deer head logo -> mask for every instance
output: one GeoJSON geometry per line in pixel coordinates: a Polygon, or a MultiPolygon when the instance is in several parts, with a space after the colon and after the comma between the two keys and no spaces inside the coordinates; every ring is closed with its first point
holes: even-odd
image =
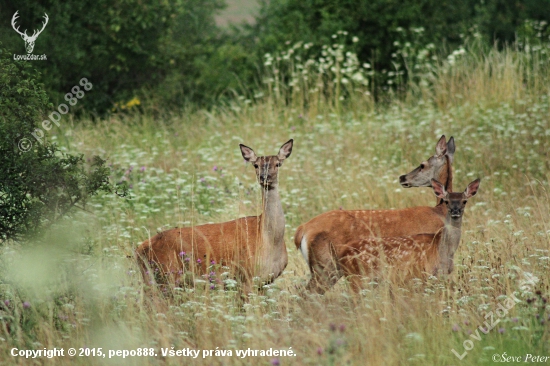
{"type": "Polygon", "coordinates": [[[18,17],[18,11],[12,16],[12,21],[11,23],[14,30],[21,36],[25,43],[25,47],[28,54],[32,53],[35,43],[37,38],[47,25],[49,19],[47,14],[44,15],[45,21],[43,24],[42,29],[39,31],[34,30],[32,36],[27,36],[27,29],[23,33],[19,31],[19,27],[16,28],[16,21],[18,17]]]}

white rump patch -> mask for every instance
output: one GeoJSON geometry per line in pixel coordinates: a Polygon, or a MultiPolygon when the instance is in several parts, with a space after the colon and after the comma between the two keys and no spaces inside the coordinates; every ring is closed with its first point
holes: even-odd
{"type": "Polygon", "coordinates": [[[301,241],[300,250],[305,260],[309,267],[309,261],[307,243],[306,237],[304,234],[301,241]]]}

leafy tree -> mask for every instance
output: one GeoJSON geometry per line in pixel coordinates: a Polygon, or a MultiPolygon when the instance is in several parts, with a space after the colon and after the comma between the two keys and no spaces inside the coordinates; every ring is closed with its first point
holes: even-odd
{"type": "Polygon", "coordinates": [[[115,104],[122,105],[137,96],[146,98],[150,103],[163,109],[177,108],[189,102],[200,105],[209,105],[219,100],[221,95],[232,95],[233,90],[244,91],[255,81],[257,58],[254,52],[253,35],[235,30],[218,29],[213,16],[225,6],[225,0],[125,0],[121,1],[91,0],[72,1],[46,0],[39,3],[29,0],[22,0],[17,2],[0,3],[0,14],[4,14],[4,21],[0,22],[0,37],[10,51],[16,54],[25,54],[23,41],[11,27],[10,20],[15,12],[19,11],[18,24],[21,30],[28,29],[30,34],[42,24],[44,13],[49,14],[49,23],[36,42],[34,54],[46,54],[48,61],[33,61],[34,65],[41,73],[41,79],[51,100],[57,104],[63,101],[65,94],[84,76],[94,84],[93,94],[79,102],[78,106],[101,114],[112,109],[115,104]]]}
{"type": "MultiPolygon", "coordinates": [[[[42,80],[52,100],[58,103],[62,101],[64,96],[77,81],[84,77],[90,80],[94,85],[93,97],[84,99],[80,105],[101,112],[109,109],[117,102],[131,97],[134,90],[146,85],[154,86],[162,80],[166,69],[170,64],[170,46],[165,43],[171,38],[170,30],[177,20],[178,11],[184,11],[185,4],[192,1],[140,0],[110,1],[106,0],[91,1],[87,0],[71,1],[49,0],[39,2],[28,0],[23,0],[15,3],[9,2],[0,4],[0,13],[11,16],[19,10],[18,24],[21,29],[29,29],[29,34],[40,26],[45,12],[49,17],[49,23],[37,40],[34,54],[46,54],[48,61],[34,61],[35,67],[42,73],[42,80]]],[[[9,22],[1,22],[0,27],[0,36],[9,50],[17,54],[24,53],[23,43],[18,34],[13,31],[9,22]]]]}
{"type": "Polygon", "coordinates": [[[37,81],[38,74],[28,62],[12,60],[6,50],[0,48],[0,243],[12,239],[26,239],[38,233],[50,224],[68,213],[75,206],[84,205],[89,197],[102,191],[107,192],[114,191],[108,180],[110,171],[105,165],[105,161],[97,157],[93,157],[90,167],[86,166],[82,155],[77,156],[62,152],[57,146],[49,143],[44,138],[40,144],[32,135],[47,117],[47,113],[53,110],[45,92],[37,81]]]}

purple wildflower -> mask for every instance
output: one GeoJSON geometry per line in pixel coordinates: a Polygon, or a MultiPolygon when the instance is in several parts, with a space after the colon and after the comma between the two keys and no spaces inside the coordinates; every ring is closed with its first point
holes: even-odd
{"type": "Polygon", "coordinates": [[[145,166],[143,166],[140,168],[140,172],[144,172],[145,170],[145,166]]]}
{"type": "Polygon", "coordinates": [[[323,353],[323,349],[322,347],[318,347],[317,349],[317,353],[318,355],[322,355],[323,353]]]}
{"type": "Polygon", "coordinates": [[[180,257],[183,257],[187,254],[183,251],[181,251],[179,254],[180,257]]]}
{"type": "Polygon", "coordinates": [[[219,168],[215,165],[213,168],[213,171],[217,171],[218,169],[219,168]]]}
{"type": "Polygon", "coordinates": [[[271,365],[276,366],[280,366],[280,362],[278,358],[273,359],[271,361],[271,365]]]}
{"type": "Polygon", "coordinates": [[[202,262],[200,258],[198,259],[197,260],[198,265],[199,264],[203,263],[202,262]]]}
{"type": "Polygon", "coordinates": [[[459,331],[460,327],[459,328],[458,324],[454,324],[452,328],[453,331],[455,332],[459,331]]]}
{"type": "Polygon", "coordinates": [[[28,301],[25,301],[23,304],[23,308],[27,309],[30,308],[31,305],[30,304],[28,301]]]}
{"type": "Polygon", "coordinates": [[[498,330],[500,334],[501,334],[505,332],[505,328],[499,328],[499,330],[498,330]]]}
{"type": "Polygon", "coordinates": [[[9,306],[10,302],[9,300],[5,300],[4,303],[6,306],[9,306]]]}

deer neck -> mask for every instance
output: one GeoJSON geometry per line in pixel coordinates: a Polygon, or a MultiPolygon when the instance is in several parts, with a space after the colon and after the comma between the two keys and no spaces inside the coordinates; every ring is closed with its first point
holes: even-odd
{"type": "Polygon", "coordinates": [[[439,269],[441,274],[445,275],[451,272],[453,268],[454,255],[458,247],[461,236],[462,217],[457,219],[451,218],[450,213],[448,213],[445,221],[445,225],[443,229],[442,238],[439,247],[439,269]]]}
{"type": "Polygon", "coordinates": [[[255,276],[259,276],[263,282],[270,282],[279,276],[287,265],[288,259],[284,241],[285,221],[283,210],[278,191],[277,186],[273,186],[268,189],[264,189],[262,192],[263,213],[260,217],[260,234],[261,242],[257,250],[255,276]]]}
{"type": "MultiPolygon", "coordinates": [[[[439,182],[443,183],[446,191],[449,192],[453,192],[452,182],[453,180],[452,164],[449,156],[445,155],[445,163],[437,179],[439,182]]],[[[443,204],[443,200],[436,197],[436,206],[443,204]]],[[[445,213],[446,211],[446,205],[442,205],[445,207],[445,213]]]]}
{"type": "Polygon", "coordinates": [[[262,198],[263,212],[261,216],[261,223],[262,237],[265,248],[266,246],[270,248],[284,246],[284,240],[285,220],[283,210],[278,191],[278,187],[276,185],[262,191],[262,198]]]}

